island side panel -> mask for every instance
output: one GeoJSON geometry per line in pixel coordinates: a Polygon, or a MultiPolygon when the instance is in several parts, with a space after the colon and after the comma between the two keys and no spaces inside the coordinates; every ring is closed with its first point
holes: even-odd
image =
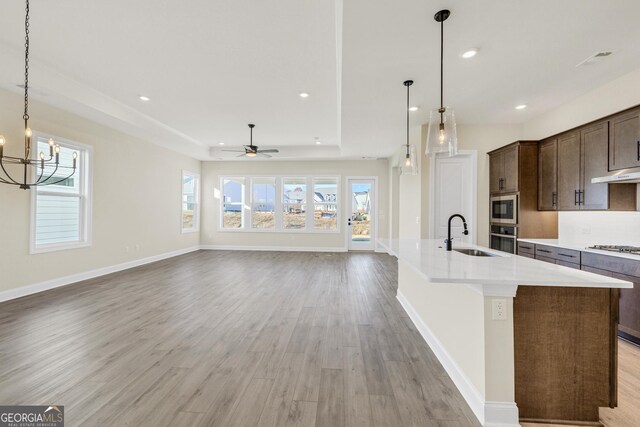
{"type": "Polygon", "coordinates": [[[517,425],[517,409],[514,402],[515,393],[513,347],[513,318],[512,313],[513,297],[498,297],[505,300],[508,312],[507,319],[503,321],[492,321],[490,308],[492,298],[484,296],[477,287],[464,284],[434,283],[428,281],[407,264],[399,260],[399,277],[398,298],[410,317],[432,349],[478,418],[482,421],[486,415],[511,420],[504,425],[517,425]]]}
{"type": "Polygon", "coordinates": [[[570,421],[577,424],[599,422],[599,407],[615,406],[617,363],[616,357],[617,347],[615,332],[617,321],[617,304],[619,290],[590,288],[537,287],[520,286],[514,304],[514,325],[516,402],[519,408],[521,420],[542,421],[570,421]]]}

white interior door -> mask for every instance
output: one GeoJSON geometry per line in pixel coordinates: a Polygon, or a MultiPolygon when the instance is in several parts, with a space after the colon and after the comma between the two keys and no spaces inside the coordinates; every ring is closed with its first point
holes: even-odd
{"type": "Polygon", "coordinates": [[[457,217],[452,222],[452,237],[458,242],[475,243],[477,234],[475,229],[476,219],[475,197],[476,199],[475,168],[476,157],[474,153],[463,153],[453,157],[437,157],[433,160],[432,167],[431,228],[431,237],[443,240],[447,238],[448,218],[454,214],[461,214],[466,218],[469,231],[469,235],[462,235],[463,228],[462,221],[457,217]]]}
{"type": "Polygon", "coordinates": [[[347,210],[347,225],[346,229],[348,245],[348,250],[374,250],[375,246],[375,224],[376,202],[375,179],[348,178],[347,183],[347,195],[348,199],[346,208],[347,210]]]}

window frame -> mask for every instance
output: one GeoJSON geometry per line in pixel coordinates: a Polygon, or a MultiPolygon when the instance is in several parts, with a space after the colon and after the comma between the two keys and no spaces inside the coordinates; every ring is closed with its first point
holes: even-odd
{"type": "MultiPolygon", "coordinates": [[[[78,153],[79,165],[78,172],[79,191],[78,195],[52,190],[49,186],[31,187],[29,247],[29,255],[83,248],[92,246],[92,203],[93,185],[92,169],[93,147],[88,145],[42,132],[34,132],[32,136],[32,152],[37,153],[39,139],[47,140],[51,138],[62,147],[74,150],[78,153]],[[37,194],[71,197],[78,197],[80,201],[79,225],[79,233],[80,237],[78,241],[41,244],[36,244],[37,194]]],[[[30,175],[33,180],[37,174],[32,168],[30,175]]]]}
{"type": "Polygon", "coordinates": [[[253,176],[249,177],[249,194],[248,213],[249,217],[248,221],[243,221],[243,228],[247,228],[254,232],[274,232],[278,230],[279,226],[278,215],[277,210],[279,193],[278,189],[279,180],[277,176],[272,176],[266,175],[264,176],[253,176]],[[254,201],[254,180],[258,180],[260,179],[273,179],[274,193],[274,204],[273,208],[274,218],[274,226],[271,228],[258,228],[253,226],[253,214],[255,205],[260,203],[254,201]]]}
{"type": "Polygon", "coordinates": [[[181,197],[180,201],[181,205],[181,213],[180,220],[181,234],[196,233],[200,231],[200,218],[201,214],[200,191],[200,174],[186,170],[182,170],[181,178],[181,197]],[[184,206],[184,198],[185,194],[184,187],[184,179],[188,176],[193,177],[195,181],[194,190],[196,208],[194,210],[195,221],[193,227],[187,228],[184,227],[184,215],[185,211],[184,206]]]}
{"type": "Polygon", "coordinates": [[[219,218],[217,231],[224,233],[254,233],[335,234],[341,234],[341,225],[339,220],[342,216],[343,204],[341,198],[341,175],[319,175],[297,174],[278,175],[272,174],[256,174],[246,175],[231,174],[227,175],[220,175],[218,181],[219,189],[218,206],[217,210],[219,218]],[[315,229],[314,224],[314,210],[309,207],[315,207],[313,187],[314,179],[334,179],[336,183],[336,201],[338,221],[337,219],[336,229],[315,229]],[[253,228],[252,218],[253,198],[253,180],[257,178],[275,178],[275,227],[270,229],[253,228]],[[283,222],[284,190],[283,183],[284,179],[305,179],[307,188],[306,200],[305,204],[306,208],[305,228],[293,229],[285,229],[283,222]],[[244,179],[245,182],[243,196],[242,221],[242,228],[223,228],[224,204],[224,181],[230,179],[244,179]]]}

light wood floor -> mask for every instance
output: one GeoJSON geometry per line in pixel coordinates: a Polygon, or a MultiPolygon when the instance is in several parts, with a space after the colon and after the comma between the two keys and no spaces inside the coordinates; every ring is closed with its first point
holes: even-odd
{"type": "Polygon", "coordinates": [[[459,393],[395,299],[397,271],[395,258],[380,254],[259,253],[202,251],[13,301],[0,304],[0,404],[64,404],[68,425],[195,426],[425,426],[462,427],[479,425],[459,393]]]}

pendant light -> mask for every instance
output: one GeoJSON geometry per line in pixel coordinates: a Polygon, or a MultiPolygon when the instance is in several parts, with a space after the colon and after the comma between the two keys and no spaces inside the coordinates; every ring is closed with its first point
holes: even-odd
{"type": "Polygon", "coordinates": [[[403,82],[407,89],[407,103],[406,107],[407,121],[406,135],[405,154],[400,160],[401,175],[417,175],[418,172],[416,154],[416,146],[409,143],[409,136],[410,100],[410,87],[413,83],[413,80],[407,80],[403,82]]]}
{"type": "Polygon", "coordinates": [[[24,107],[23,119],[24,123],[24,157],[4,156],[5,138],[0,134],[0,183],[18,186],[21,189],[29,189],[33,186],[38,186],[59,184],[74,175],[77,167],[77,152],[72,152],[72,165],[60,165],[60,146],[56,144],[52,138],[48,140],[48,156],[42,150],[37,158],[31,156],[32,144],[32,131],[28,126],[29,114],[29,20],[29,0],[26,0],[25,15],[25,60],[24,107]],[[12,168],[20,170],[13,175],[8,171],[12,168]],[[34,172],[32,176],[31,169],[34,172]]]}
{"type": "Polygon", "coordinates": [[[441,27],[440,62],[440,109],[430,111],[430,118],[427,139],[427,144],[426,155],[433,156],[439,153],[443,153],[449,156],[453,156],[457,155],[457,141],[455,117],[453,109],[444,107],[443,86],[444,21],[450,16],[450,11],[445,9],[440,11],[435,14],[434,19],[439,22],[441,27]]]}

